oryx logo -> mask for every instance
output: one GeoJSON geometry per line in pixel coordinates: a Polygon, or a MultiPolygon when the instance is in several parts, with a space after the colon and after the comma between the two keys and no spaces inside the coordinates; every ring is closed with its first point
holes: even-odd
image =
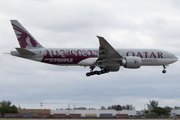
{"type": "Polygon", "coordinates": [[[36,47],[37,45],[36,40],[35,42],[34,38],[31,37],[28,33],[17,26],[13,24],[12,24],[14,29],[19,43],[21,48],[26,48],[27,46],[36,47]]]}

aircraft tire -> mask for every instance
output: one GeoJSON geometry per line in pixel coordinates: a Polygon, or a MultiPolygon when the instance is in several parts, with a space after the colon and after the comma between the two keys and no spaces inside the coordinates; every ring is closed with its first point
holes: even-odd
{"type": "Polygon", "coordinates": [[[86,73],[86,76],[89,77],[91,75],[88,71],[88,73],[86,73]]]}
{"type": "Polygon", "coordinates": [[[94,72],[90,72],[90,75],[94,75],[94,72]]]}
{"type": "Polygon", "coordinates": [[[101,74],[107,73],[105,71],[105,70],[101,70],[101,74]]]}
{"type": "Polygon", "coordinates": [[[98,71],[97,75],[101,75],[102,74],[101,71],[98,71]]]}
{"type": "Polygon", "coordinates": [[[166,70],[164,70],[161,72],[165,74],[166,72],[166,70]]]}
{"type": "Polygon", "coordinates": [[[107,69],[105,69],[105,73],[109,73],[109,70],[107,69]]]}
{"type": "Polygon", "coordinates": [[[98,71],[94,71],[94,74],[98,74],[98,71]]]}

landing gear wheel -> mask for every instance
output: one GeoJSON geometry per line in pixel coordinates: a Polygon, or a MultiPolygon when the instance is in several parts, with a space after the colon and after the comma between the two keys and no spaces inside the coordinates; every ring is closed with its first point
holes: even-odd
{"type": "Polygon", "coordinates": [[[165,75],[166,71],[165,68],[166,70],[166,65],[163,65],[163,69],[162,73],[164,73],[165,75]]]}
{"type": "Polygon", "coordinates": [[[101,70],[101,74],[107,73],[105,71],[105,70],[101,70]]]}
{"type": "Polygon", "coordinates": [[[102,74],[101,71],[98,71],[97,75],[101,75],[102,74]]]}
{"type": "Polygon", "coordinates": [[[98,74],[98,71],[94,71],[94,74],[98,74]]]}
{"type": "Polygon", "coordinates": [[[94,75],[99,75],[107,73],[109,73],[109,69],[108,69],[101,67],[99,68],[102,70],[98,71],[93,71],[95,67],[94,66],[90,66],[90,72],[87,72],[86,75],[88,77],[94,75]]]}
{"type": "Polygon", "coordinates": [[[161,72],[165,74],[166,72],[166,70],[164,70],[161,72]]]}
{"type": "Polygon", "coordinates": [[[86,73],[86,76],[89,77],[91,75],[88,71],[88,73],[86,73]]]}
{"type": "Polygon", "coordinates": [[[107,69],[105,69],[105,73],[109,73],[109,70],[107,69]]]}
{"type": "Polygon", "coordinates": [[[90,72],[90,75],[94,75],[94,72],[90,72]]]}

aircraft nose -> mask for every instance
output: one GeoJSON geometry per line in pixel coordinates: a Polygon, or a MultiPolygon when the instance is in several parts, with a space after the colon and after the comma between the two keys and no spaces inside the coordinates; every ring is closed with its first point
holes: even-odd
{"type": "Polygon", "coordinates": [[[174,62],[178,61],[178,56],[177,58],[174,54],[173,57],[174,55],[173,59],[173,63],[174,62]]]}
{"type": "Polygon", "coordinates": [[[175,56],[175,62],[178,61],[178,57],[175,56]]]}

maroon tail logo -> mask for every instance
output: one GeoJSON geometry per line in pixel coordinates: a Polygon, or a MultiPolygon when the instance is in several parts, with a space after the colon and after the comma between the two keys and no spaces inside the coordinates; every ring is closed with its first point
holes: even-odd
{"type": "Polygon", "coordinates": [[[26,48],[27,46],[36,47],[37,45],[36,41],[27,33],[23,30],[17,26],[13,24],[12,23],[14,30],[15,30],[19,32],[20,32],[20,34],[16,34],[18,39],[18,41],[20,45],[21,48],[26,48]]]}

